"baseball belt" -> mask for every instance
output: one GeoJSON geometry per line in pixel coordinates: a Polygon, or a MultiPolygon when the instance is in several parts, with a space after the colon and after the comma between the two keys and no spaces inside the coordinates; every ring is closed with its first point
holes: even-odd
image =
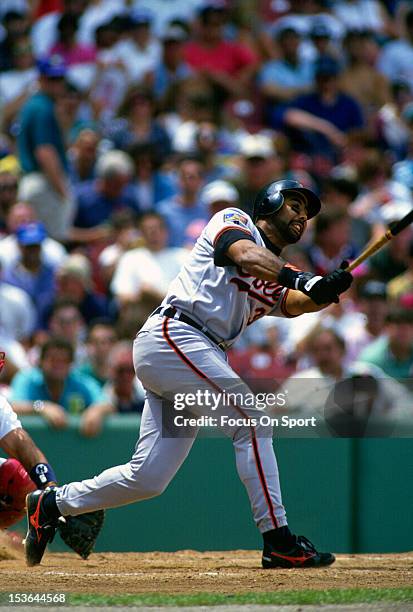
{"type": "Polygon", "coordinates": [[[177,308],[171,306],[165,307],[159,306],[150,316],[161,314],[166,317],[181,321],[191,326],[200,331],[219,347],[221,350],[226,351],[227,347],[227,344],[224,340],[220,341],[216,338],[209,332],[207,328],[199,324],[187,315],[182,312],[178,314],[177,308]]]}

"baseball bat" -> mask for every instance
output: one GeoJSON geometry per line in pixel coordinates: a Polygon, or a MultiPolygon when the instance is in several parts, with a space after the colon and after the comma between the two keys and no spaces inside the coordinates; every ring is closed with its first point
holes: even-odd
{"type": "Polygon", "coordinates": [[[413,222],[413,209],[398,221],[391,224],[386,232],[379,238],[373,242],[367,245],[360,255],[353,261],[350,264],[346,269],[346,271],[352,271],[368,258],[379,250],[393,238],[413,222]]]}

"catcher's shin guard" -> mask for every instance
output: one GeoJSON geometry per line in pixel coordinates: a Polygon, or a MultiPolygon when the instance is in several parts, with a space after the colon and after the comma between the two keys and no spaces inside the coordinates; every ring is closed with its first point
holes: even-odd
{"type": "Polygon", "coordinates": [[[28,566],[32,566],[40,564],[46,548],[47,544],[53,540],[56,531],[57,523],[57,518],[50,513],[45,506],[45,498],[49,495],[54,495],[54,488],[48,488],[44,490],[37,490],[27,495],[26,500],[26,508],[28,528],[24,543],[26,562],[28,566]]]}
{"type": "Polygon", "coordinates": [[[264,549],[262,559],[262,565],[264,569],[281,568],[297,568],[320,567],[331,565],[335,560],[335,556],[331,553],[326,553],[318,552],[310,541],[303,536],[297,536],[295,545],[290,551],[283,551],[277,550],[268,542],[264,542],[264,549]]]}

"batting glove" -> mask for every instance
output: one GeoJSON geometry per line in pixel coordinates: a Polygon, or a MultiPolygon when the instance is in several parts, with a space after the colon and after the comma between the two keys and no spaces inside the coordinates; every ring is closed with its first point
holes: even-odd
{"type": "Polygon", "coordinates": [[[285,286],[299,290],[309,297],[318,305],[326,304],[331,302],[338,303],[340,294],[346,291],[350,286],[353,280],[353,276],[344,269],[348,266],[348,262],[343,261],[340,267],[327,275],[323,276],[319,276],[308,272],[297,272],[286,266],[283,267],[279,275],[279,282],[285,286]]]}

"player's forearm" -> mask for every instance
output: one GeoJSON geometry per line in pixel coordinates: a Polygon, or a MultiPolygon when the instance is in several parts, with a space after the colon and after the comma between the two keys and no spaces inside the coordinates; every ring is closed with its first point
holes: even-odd
{"type": "Polygon", "coordinates": [[[277,281],[278,275],[285,263],[285,262],[265,248],[257,245],[248,240],[241,240],[228,247],[228,255],[234,262],[238,266],[245,272],[259,279],[264,280],[277,281]]]}
{"type": "Polygon", "coordinates": [[[40,463],[47,463],[46,457],[34,443],[30,436],[21,428],[18,428],[13,430],[1,439],[1,446],[8,456],[18,459],[28,473],[36,465],[40,463]]]}
{"type": "Polygon", "coordinates": [[[329,304],[318,305],[309,297],[300,291],[289,289],[285,304],[285,309],[289,315],[296,316],[306,313],[317,312],[323,309],[329,305],[329,304]]]}

